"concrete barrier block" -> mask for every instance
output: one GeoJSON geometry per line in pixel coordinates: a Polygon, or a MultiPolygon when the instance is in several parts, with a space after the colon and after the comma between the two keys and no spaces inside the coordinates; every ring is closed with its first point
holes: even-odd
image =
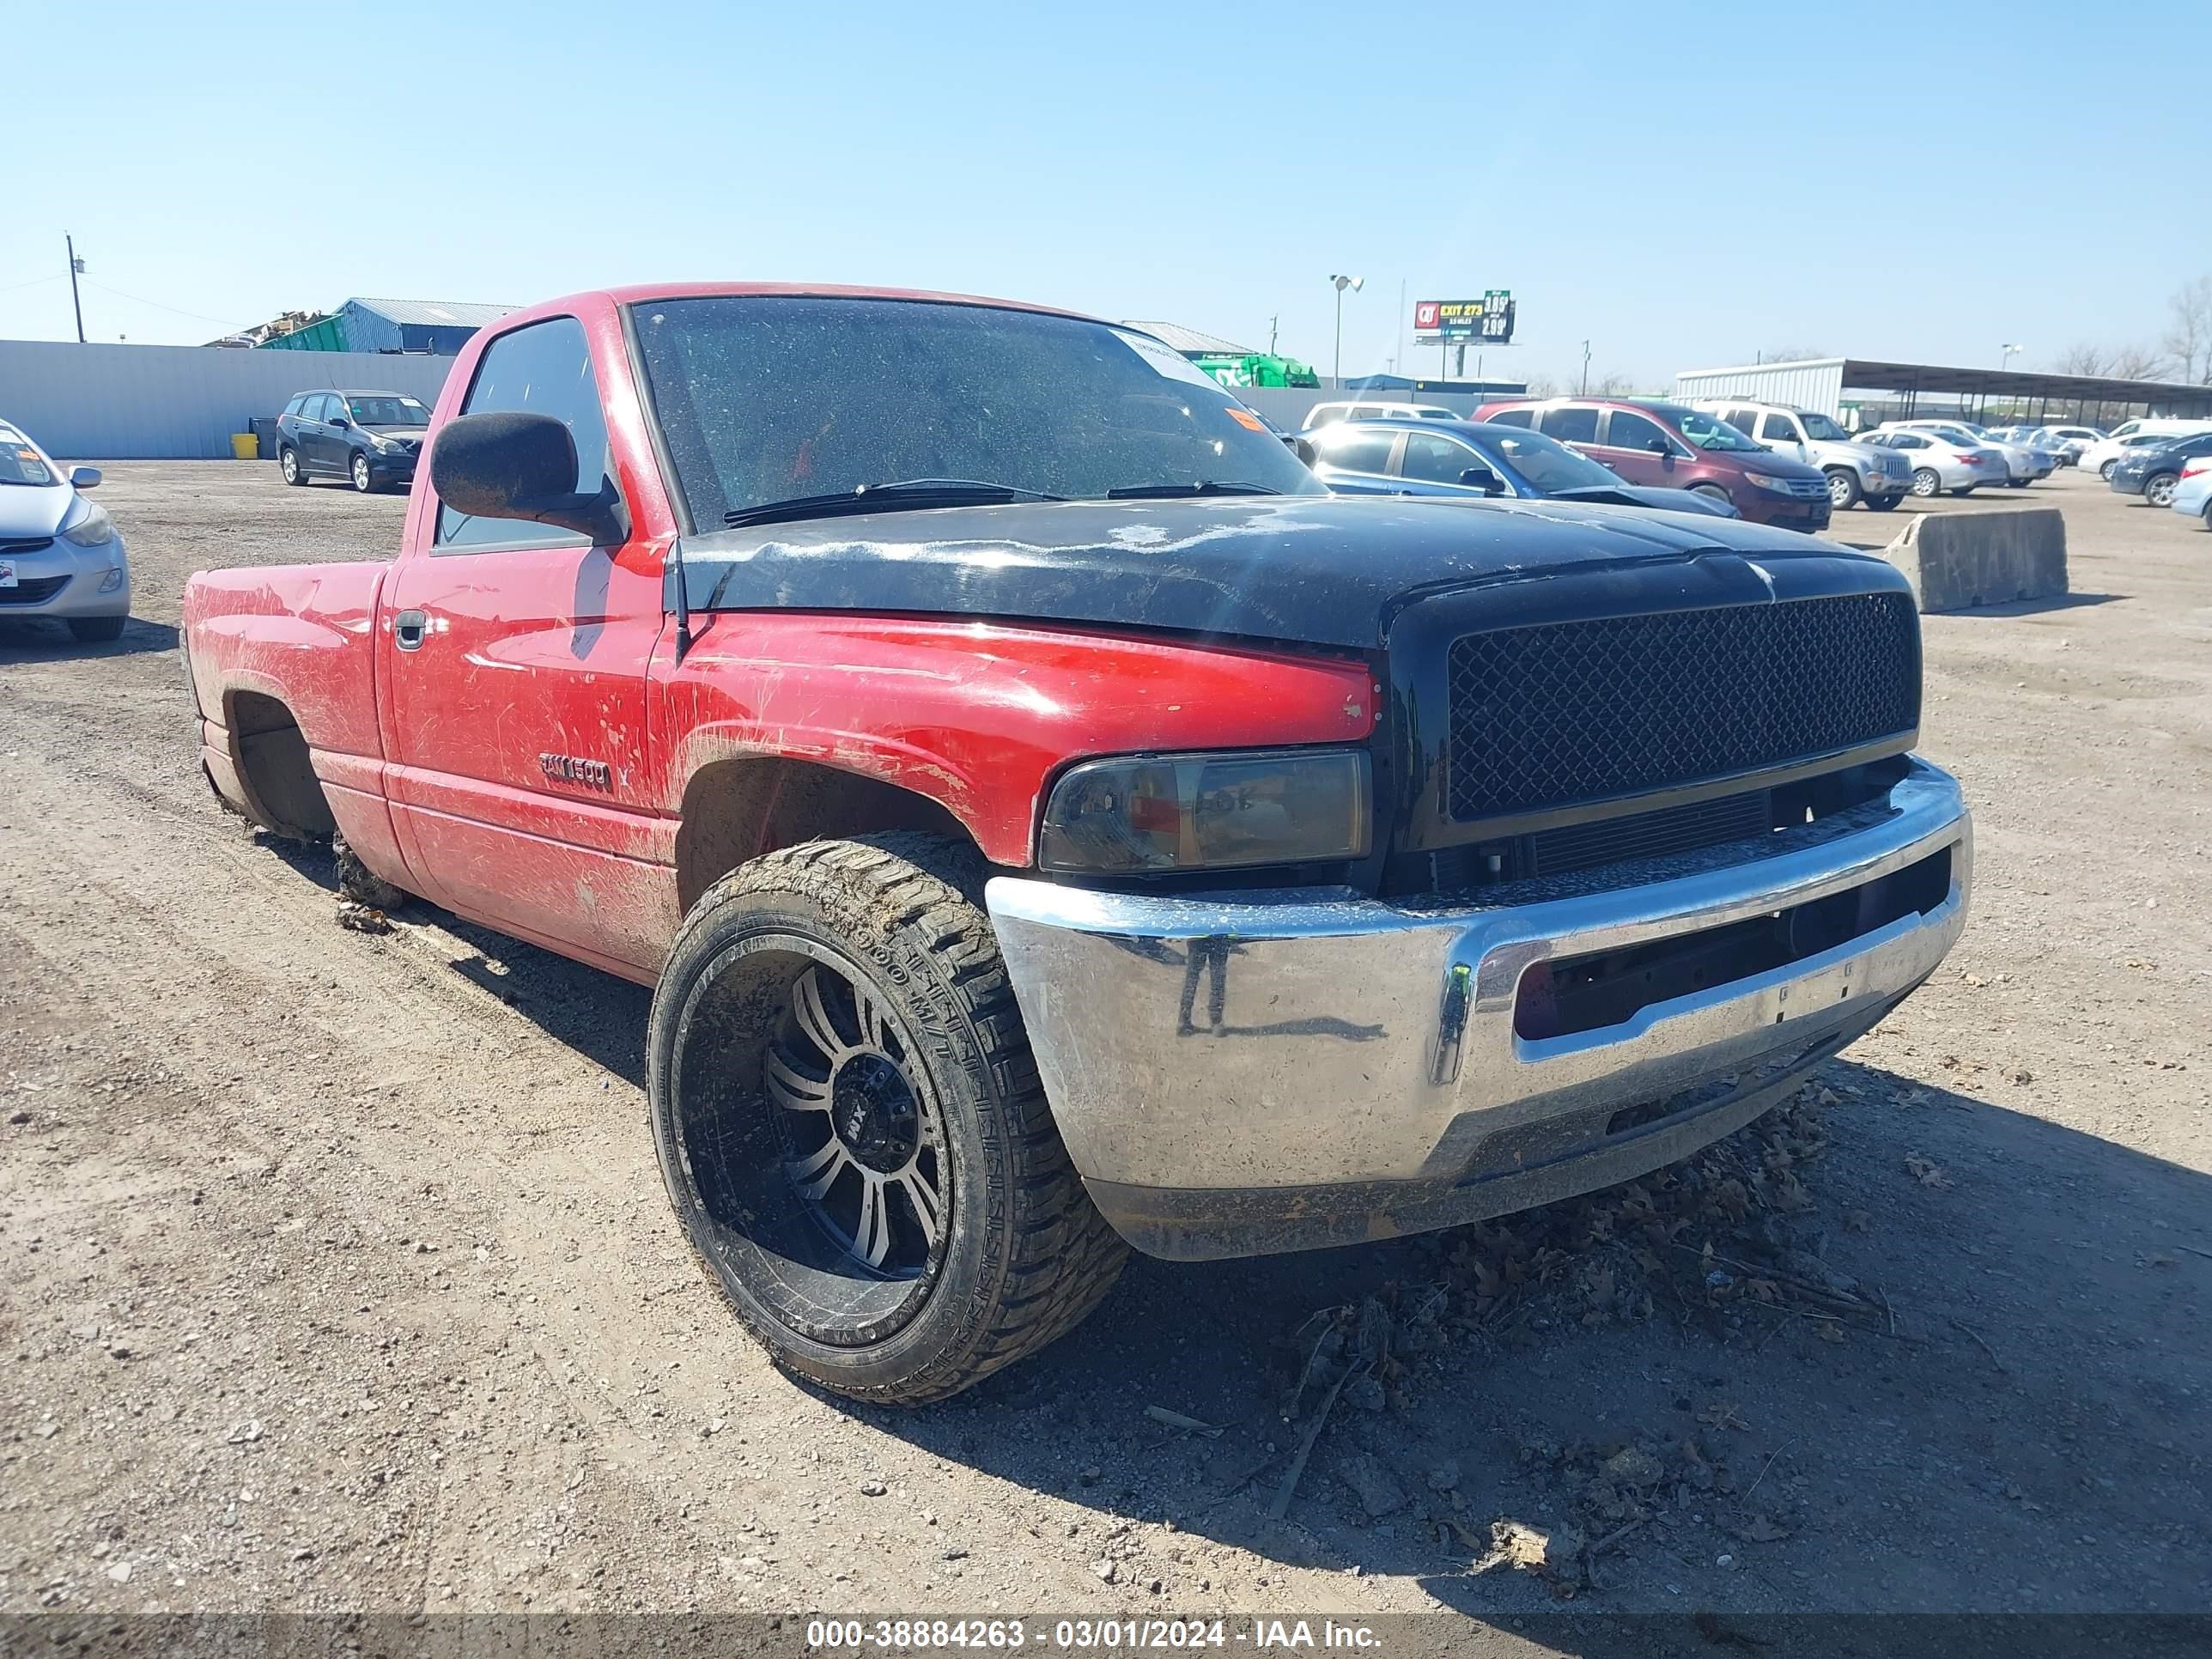
{"type": "Polygon", "coordinates": [[[1916,514],[1882,553],[1907,576],[1922,612],[1946,611],[2060,595],[2068,592],[2065,529],[2063,514],[2055,508],[1916,514]]]}

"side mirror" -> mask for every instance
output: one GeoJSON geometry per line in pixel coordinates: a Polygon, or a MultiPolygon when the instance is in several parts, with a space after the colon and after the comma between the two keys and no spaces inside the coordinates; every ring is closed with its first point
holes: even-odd
{"type": "Polygon", "coordinates": [[[81,490],[91,489],[101,483],[104,474],[96,467],[79,465],[70,469],[68,480],[72,488],[81,490]]]}
{"type": "Polygon", "coordinates": [[[1497,473],[1486,465],[1474,465],[1466,469],[1460,474],[1459,482],[1462,486],[1481,489],[1486,496],[1496,496],[1504,493],[1504,484],[1497,473]]]}
{"type": "Polygon", "coordinates": [[[593,495],[581,495],[573,490],[578,464],[573,435],[565,422],[542,414],[517,411],[464,416],[448,422],[433,439],[430,459],[431,483],[442,504],[470,516],[532,521],[585,534],[597,545],[615,545],[629,539],[628,516],[611,482],[593,495]]]}
{"type": "Polygon", "coordinates": [[[329,423],[335,428],[342,430],[349,428],[352,423],[345,415],[333,416],[329,423]]]}
{"type": "Polygon", "coordinates": [[[1300,462],[1310,468],[1318,463],[1318,452],[1315,446],[1304,437],[1296,437],[1288,441],[1300,462]]]}
{"type": "Polygon", "coordinates": [[[1652,453],[1664,456],[1672,454],[1671,446],[1662,438],[1655,438],[1647,443],[1647,448],[1652,453]]]}

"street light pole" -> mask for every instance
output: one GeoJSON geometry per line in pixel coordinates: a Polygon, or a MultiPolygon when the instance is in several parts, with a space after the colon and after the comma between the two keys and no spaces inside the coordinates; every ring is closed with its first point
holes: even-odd
{"type": "Polygon", "coordinates": [[[75,314],[78,343],[85,343],[85,339],[77,279],[84,268],[83,261],[74,254],[73,237],[65,234],[65,246],[67,250],[71,283],[73,307],[75,314]]]}
{"type": "Polygon", "coordinates": [[[1586,338],[1583,343],[1583,359],[1580,392],[1579,395],[1586,396],[1588,388],[1588,368],[1591,355],[1589,340],[1586,338]]]}
{"type": "Polygon", "coordinates": [[[1342,390],[1341,363],[1341,326],[1343,296],[1347,288],[1356,291],[1364,287],[1364,277],[1354,276],[1334,275],[1329,278],[1336,291],[1334,366],[1334,379],[1336,390],[1342,390]]]}

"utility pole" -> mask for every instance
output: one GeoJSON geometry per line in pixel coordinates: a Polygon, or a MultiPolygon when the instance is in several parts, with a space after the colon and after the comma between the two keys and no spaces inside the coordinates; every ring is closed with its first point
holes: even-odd
{"type": "Polygon", "coordinates": [[[84,261],[74,254],[73,238],[65,234],[65,246],[68,252],[70,278],[78,343],[85,343],[85,337],[77,279],[84,270],[84,261]]]}
{"type": "Polygon", "coordinates": [[[1583,361],[1580,392],[1579,395],[1587,396],[1588,384],[1588,369],[1591,354],[1589,340],[1586,338],[1583,343],[1583,361]]]}
{"type": "Polygon", "coordinates": [[[1276,347],[1279,328],[1279,314],[1270,317],[1270,342],[1268,352],[1271,356],[1276,355],[1276,347]]]}

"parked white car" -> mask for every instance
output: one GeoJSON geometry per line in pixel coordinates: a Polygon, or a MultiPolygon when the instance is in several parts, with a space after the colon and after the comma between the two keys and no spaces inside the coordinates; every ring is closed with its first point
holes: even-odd
{"type": "Polygon", "coordinates": [[[1883,511],[1893,509],[1911,489],[1911,469],[1899,452],[1856,441],[1826,415],[1788,405],[1727,398],[1693,399],[1692,406],[1718,416],[1765,447],[1818,468],[1827,477],[1832,510],[1840,512],[1863,501],[1870,509],[1883,511]]]}
{"type": "Polygon", "coordinates": [[[2068,458],[2066,465],[2079,465],[2089,448],[2105,439],[2106,434],[2100,429],[2093,427],[2073,425],[2050,426],[2043,429],[2045,437],[2063,449],[2068,458]]]}
{"type": "Polygon", "coordinates": [[[2086,470],[2093,470],[2107,483],[2123,450],[2139,443],[2186,436],[2212,428],[2212,418],[2147,417],[2122,422],[2106,437],[2087,448],[2078,464],[2086,470]]]}
{"type": "Polygon", "coordinates": [[[2005,475],[1997,481],[2015,488],[2024,488],[2056,467],[2055,457],[2046,457],[2023,447],[1995,441],[1969,423],[1961,421],[1917,420],[1884,423],[1886,428],[1927,432],[1965,447],[1978,447],[1996,452],[2005,465],[2005,475]]]}
{"type": "Polygon", "coordinates": [[[1924,499],[1946,492],[1960,496],[1970,495],[1976,488],[2000,486],[2008,482],[2008,471],[2002,455],[1995,448],[1976,445],[1962,445],[1926,431],[1887,427],[1864,435],[1863,442],[1903,453],[1911,469],[1911,494],[1924,499]]]}
{"type": "Polygon", "coordinates": [[[1301,429],[1308,431],[1347,419],[1361,420],[1401,418],[1455,421],[1463,417],[1447,407],[1399,402],[1368,402],[1334,401],[1317,404],[1308,411],[1301,429]]]}
{"type": "Polygon", "coordinates": [[[49,618],[64,622],[73,637],[82,642],[109,642],[120,637],[131,611],[131,582],[123,539],[106,511],[82,494],[100,483],[100,470],[82,465],[64,471],[22,431],[0,420],[0,619],[49,618]]]}

